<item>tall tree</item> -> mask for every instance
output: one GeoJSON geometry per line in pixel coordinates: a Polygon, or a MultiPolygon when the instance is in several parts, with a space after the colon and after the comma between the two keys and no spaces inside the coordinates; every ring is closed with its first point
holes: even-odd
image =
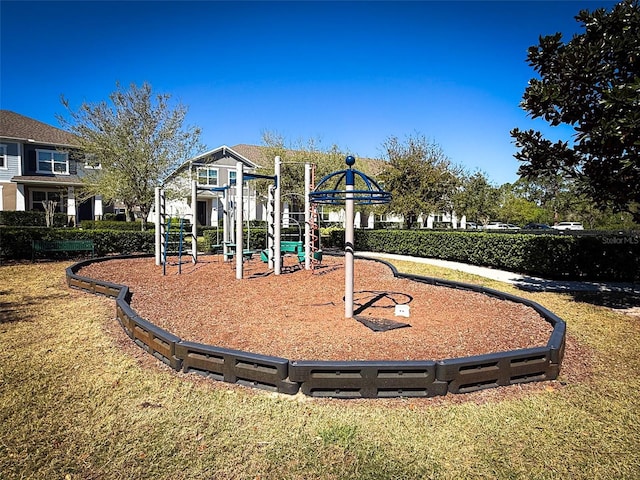
{"type": "Polygon", "coordinates": [[[505,183],[498,189],[499,197],[497,208],[496,218],[501,221],[514,224],[524,225],[530,222],[540,222],[543,220],[545,213],[544,209],[535,202],[524,197],[516,184],[505,183]]]}
{"type": "Polygon", "coordinates": [[[453,165],[440,146],[427,140],[424,136],[418,135],[408,136],[405,142],[401,142],[398,138],[393,136],[388,138],[383,145],[387,163],[379,175],[385,190],[392,193],[392,202],[384,207],[387,212],[403,216],[406,228],[412,228],[421,214],[426,214],[442,211],[450,212],[454,206],[454,195],[460,182],[459,178],[461,170],[453,165]]]}
{"type": "MultiPolygon", "coordinates": [[[[265,157],[271,160],[276,156],[280,156],[282,164],[281,169],[281,188],[284,194],[293,195],[299,197],[304,194],[304,163],[308,162],[315,165],[315,174],[317,180],[330,173],[346,168],[344,161],[346,154],[335,143],[329,147],[325,147],[319,139],[311,138],[293,143],[288,143],[283,136],[275,132],[266,131],[262,134],[265,153],[265,157]]],[[[270,166],[268,171],[272,171],[270,166]]]]}
{"type": "Polygon", "coordinates": [[[109,97],[110,102],[105,101],[94,104],[83,102],[77,111],[72,110],[67,99],[62,96],[62,102],[70,117],[57,116],[61,124],[78,137],[80,146],[89,161],[101,166],[88,171],[83,180],[83,194],[88,195],[102,195],[106,202],[118,201],[123,203],[130,214],[137,207],[146,221],[154,202],[154,189],[161,184],[168,174],[183,162],[205,149],[200,142],[200,128],[184,126],[187,108],[181,104],[171,105],[169,94],[154,94],[148,82],[138,86],[132,83],[127,91],[118,84],[116,90],[109,97]]]}
{"type": "Polygon", "coordinates": [[[574,220],[572,206],[576,202],[579,195],[576,190],[575,184],[575,180],[558,175],[541,175],[534,179],[520,178],[512,185],[512,189],[516,196],[527,200],[542,208],[544,212],[544,216],[534,221],[552,224],[562,220],[574,220]]]}
{"type": "Polygon", "coordinates": [[[463,177],[461,187],[456,193],[454,197],[454,209],[459,215],[464,215],[470,220],[476,221],[486,225],[492,218],[496,218],[498,209],[499,191],[495,186],[490,183],[485,173],[478,171],[470,175],[468,174],[463,177]]]}
{"type": "Polygon", "coordinates": [[[602,209],[610,206],[616,211],[628,211],[640,222],[640,8],[638,0],[623,0],[608,13],[604,8],[590,12],[584,9],[575,17],[585,30],[564,44],[561,33],[541,37],[538,45],[529,48],[527,58],[529,64],[539,74],[539,78],[532,79],[525,91],[521,105],[534,118],[542,118],[553,126],[567,124],[574,128],[572,144],[568,141],[551,142],[538,131],[513,129],[511,134],[520,150],[514,157],[523,162],[519,170],[520,175],[528,178],[560,174],[574,178],[581,190],[602,209]]]}

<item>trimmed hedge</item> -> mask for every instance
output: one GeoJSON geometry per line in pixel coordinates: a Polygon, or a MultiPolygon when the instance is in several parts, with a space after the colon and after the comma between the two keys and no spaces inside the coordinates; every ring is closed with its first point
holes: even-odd
{"type": "MultiPolygon", "coordinates": [[[[44,212],[36,211],[0,211],[0,225],[4,225],[10,227],[46,227],[46,215],[44,212]]],[[[68,215],[61,213],[54,213],[54,227],[63,227],[67,225],[68,219],[68,215]]]]}
{"type": "MultiPolygon", "coordinates": [[[[636,233],[591,235],[587,236],[571,235],[497,234],[493,233],[441,232],[418,230],[355,230],[356,251],[372,251],[442,259],[483,266],[493,267],[550,279],[595,280],[634,282],[640,281],[640,236],[636,233]]],[[[344,230],[333,230],[329,244],[337,246],[344,245],[344,230]]]]}
{"type": "MultiPolygon", "coordinates": [[[[110,220],[83,220],[80,225],[81,228],[85,230],[110,230],[133,231],[141,231],[141,222],[139,221],[130,222],[110,220]]],[[[146,222],[146,230],[153,230],[156,226],[152,223],[146,222]]]]}
{"type": "MultiPolygon", "coordinates": [[[[355,230],[356,251],[372,251],[442,259],[483,266],[493,267],[550,279],[633,282],[640,282],[640,237],[639,233],[584,235],[563,235],[505,234],[456,231],[398,230],[355,230]]],[[[24,227],[20,228],[2,227],[0,231],[0,257],[7,259],[22,259],[31,258],[31,240],[44,240],[89,239],[94,241],[96,254],[100,256],[109,254],[154,253],[154,232],[57,228],[24,227]]],[[[344,230],[331,229],[323,232],[322,243],[323,248],[335,247],[340,249],[344,244],[344,230]]],[[[258,250],[266,248],[266,229],[251,228],[248,249],[258,250]]],[[[203,230],[205,251],[216,243],[216,229],[203,230]]],[[[282,229],[283,238],[299,236],[297,228],[282,229]]],[[[245,229],[243,234],[245,241],[247,233],[245,229]]],[[[218,238],[221,242],[221,232],[218,238]]]]}
{"type": "Polygon", "coordinates": [[[154,253],[154,232],[103,230],[86,230],[66,228],[61,229],[43,228],[0,228],[0,257],[7,259],[27,259],[32,257],[32,240],[92,240],[94,243],[96,256],[101,256],[110,254],[145,253],[154,253]]]}

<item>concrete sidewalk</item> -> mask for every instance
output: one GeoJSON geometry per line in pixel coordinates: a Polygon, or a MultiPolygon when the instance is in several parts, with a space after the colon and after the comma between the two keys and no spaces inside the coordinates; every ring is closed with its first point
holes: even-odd
{"type": "Polygon", "coordinates": [[[373,252],[356,252],[357,256],[376,258],[384,260],[396,260],[427,264],[459,271],[515,285],[519,288],[530,291],[571,292],[621,292],[633,294],[640,294],[640,284],[624,283],[593,282],[548,280],[516,273],[444,260],[373,252]]]}

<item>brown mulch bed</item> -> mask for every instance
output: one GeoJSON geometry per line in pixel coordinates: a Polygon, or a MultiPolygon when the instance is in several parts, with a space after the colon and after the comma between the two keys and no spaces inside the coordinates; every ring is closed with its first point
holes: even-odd
{"type": "MultiPolygon", "coordinates": [[[[294,258],[285,258],[283,275],[274,276],[260,260],[245,263],[244,280],[236,280],[234,267],[211,256],[204,256],[195,264],[184,264],[180,275],[176,266],[168,267],[166,276],[162,276],[162,267],[155,266],[153,258],[120,259],[97,263],[81,269],[80,275],[128,285],[133,293],[132,306],[140,315],[186,340],[287,358],[311,360],[435,360],[546,345],[552,327],[528,307],[474,293],[394,278],[388,266],[369,260],[357,260],[355,267],[355,309],[359,316],[405,322],[412,326],[384,332],[374,332],[355,320],[344,318],[344,270],[342,257],[328,257],[314,274],[298,269],[294,258]],[[395,302],[409,302],[410,318],[394,317],[395,302]]],[[[568,334],[560,381],[540,382],[488,389],[461,395],[420,399],[376,399],[376,405],[399,406],[409,402],[411,407],[426,402],[431,405],[443,405],[468,401],[478,403],[514,398],[541,390],[554,391],[569,383],[587,381],[592,375],[594,354],[568,334]]],[[[144,368],[168,368],[135,346],[114,323],[108,330],[120,347],[138,360],[144,368]]],[[[198,383],[206,379],[186,374],[185,379],[198,383]]],[[[315,399],[322,402],[333,401],[329,399],[315,399]]],[[[236,387],[225,383],[227,389],[236,387]]]]}
{"type": "Polygon", "coordinates": [[[283,275],[275,276],[259,259],[244,263],[244,280],[236,280],[234,264],[221,262],[215,257],[204,257],[196,264],[184,264],[179,275],[176,266],[168,266],[166,277],[162,275],[162,267],[155,266],[153,258],[121,259],[93,264],[82,269],[78,274],[130,286],[133,293],[132,307],[144,318],[186,340],[297,360],[437,360],[546,345],[553,328],[531,308],[477,293],[429,285],[395,277],[386,265],[371,260],[357,260],[355,264],[355,281],[354,308],[357,318],[383,322],[405,322],[411,326],[377,333],[354,319],[346,319],[344,312],[344,266],[342,257],[328,257],[314,273],[300,269],[294,258],[286,257],[283,275]],[[409,318],[394,316],[396,303],[409,305],[409,318]]]}

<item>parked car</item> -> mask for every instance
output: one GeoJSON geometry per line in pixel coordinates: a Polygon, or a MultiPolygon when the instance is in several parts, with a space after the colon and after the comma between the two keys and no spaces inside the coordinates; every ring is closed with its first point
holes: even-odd
{"type": "Polygon", "coordinates": [[[486,230],[520,230],[520,227],[517,226],[512,224],[509,224],[501,222],[490,222],[483,228],[486,230]]]}
{"type": "Polygon", "coordinates": [[[538,223],[529,223],[522,228],[525,230],[553,230],[553,228],[546,224],[538,223]]]}
{"type": "Polygon", "coordinates": [[[584,230],[582,223],[578,222],[560,222],[556,224],[555,223],[554,228],[558,230],[584,230]]]}
{"type": "Polygon", "coordinates": [[[465,228],[468,229],[478,229],[482,227],[477,224],[478,223],[473,222],[466,222],[465,228]]]}
{"type": "Polygon", "coordinates": [[[489,222],[488,224],[484,226],[485,231],[486,230],[493,230],[506,229],[506,225],[502,222],[489,222]]]}

